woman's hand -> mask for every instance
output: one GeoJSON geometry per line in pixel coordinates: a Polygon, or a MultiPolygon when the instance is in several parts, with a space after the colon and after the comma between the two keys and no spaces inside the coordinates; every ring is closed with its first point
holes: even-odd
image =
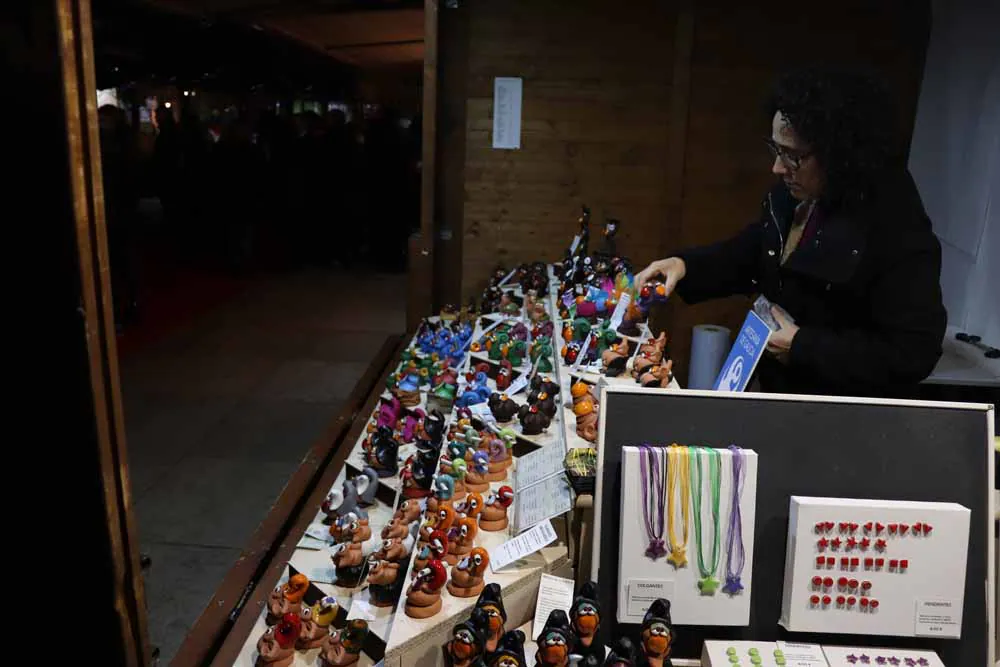
{"type": "Polygon", "coordinates": [[[766,350],[786,366],[789,362],[790,352],[799,327],[792,322],[782,309],[776,306],[772,306],[771,313],[780,328],[772,333],[768,340],[766,350]]]}
{"type": "Polygon", "coordinates": [[[655,261],[636,275],[635,286],[638,291],[645,283],[659,276],[663,277],[666,294],[670,295],[678,283],[686,274],[686,265],[683,259],[676,257],[672,257],[655,261]]]}

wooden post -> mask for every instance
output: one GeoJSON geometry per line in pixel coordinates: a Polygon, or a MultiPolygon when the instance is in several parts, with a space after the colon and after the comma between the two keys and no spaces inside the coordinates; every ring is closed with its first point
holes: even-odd
{"type": "MultiPolygon", "coordinates": [[[[5,299],[8,354],[5,467],[20,481],[8,486],[15,496],[8,506],[15,518],[16,532],[8,536],[18,545],[25,576],[44,582],[46,605],[64,610],[59,643],[65,652],[72,645],[103,664],[136,666],[150,664],[142,579],[129,488],[108,268],[89,0],[51,0],[3,8],[4,81],[31,102],[17,113],[14,143],[26,149],[8,151],[7,220],[16,221],[4,228],[9,265],[27,264],[7,281],[9,299],[5,299]]],[[[60,650],[44,644],[42,651],[60,650]]]]}
{"type": "Polygon", "coordinates": [[[421,318],[431,314],[433,301],[435,218],[436,136],[437,90],[438,0],[425,0],[424,13],[424,25],[423,106],[420,233],[411,236],[408,249],[409,265],[409,283],[407,313],[407,327],[414,330],[421,318]]]}

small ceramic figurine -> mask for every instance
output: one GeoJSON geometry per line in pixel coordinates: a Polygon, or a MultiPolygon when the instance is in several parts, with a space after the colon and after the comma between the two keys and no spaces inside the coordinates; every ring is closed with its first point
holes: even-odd
{"type": "Polygon", "coordinates": [[[483,499],[479,492],[472,492],[467,495],[465,500],[455,507],[459,517],[466,517],[477,520],[482,510],[483,504],[483,499]]]}
{"type": "Polygon", "coordinates": [[[552,371],[552,359],[553,351],[550,339],[544,336],[535,340],[532,344],[529,355],[531,360],[538,372],[547,373],[552,371]]]}
{"type": "Polygon", "coordinates": [[[589,580],[583,586],[571,605],[570,612],[570,617],[576,636],[576,641],[571,652],[586,658],[594,656],[594,663],[598,665],[604,654],[604,647],[599,638],[601,619],[600,607],[597,598],[597,587],[595,582],[589,580]]]}
{"type": "Polygon", "coordinates": [[[645,320],[646,316],[634,299],[628,306],[621,324],[618,328],[618,332],[624,335],[635,337],[640,335],[640,331],[639,324],[645,320]]]}
{"type": "Polygon", "coordinates": [[[268,625],[273,625],[286,614],[297,614],[301,611],[303,599],[310,585],[309,579],[301,573],[296,573],[290,577],[287,582],[276,587],[269,595],[267,621],[268,625]]]}
{"type": "Polygon", "coordinates": [[[366,545],[354,543],[341,543],[331,548],[329,552],[335,568],[337,585],[346,588],[354,588],[360,585],[364,571],[366,559],[368,555],[366,545]]]}
{"type": "Polygon", "coordinates": [[[604,239],[604,246],[601,252],[605,257],[612,257],[617,255],[617,248],[615,239],[621,224],[619,220],[612,218],[608,218],[605,222],[603,233],[604,239]]]}
{"type": "Polygon", "coordinates": [[[380,427],[371,437],[371,446],[367,456],[367,463],[375,469],[379,477],[390,477],[396,475],[398,471],[398,450],[399,444],[396,440],[391,429],[387,427],[380,427]]]}
{"type": "Polygon", "coordinates": [[[505,394],[501,393],[492,393],[488,401],[488,406],[490,410],[497,422],[502,424],[511,421],[517,413],[519,406],[505,394]]]}
{"type": "Polygon", "coordinates": [[[640,629],[640,639],[642,653],[649,667],[672,667],[670,656],[673,640],[673,634],[670,610],[670,602],[661,598],[654,601],[645,614],[640,629]]]}
{"type": "Polygon", "coordinates": [[[454,480],[454,491],[453,500],[458,501],[465,498],[467,491],[465,480],[467,472],[467,464],[463,457],[450,462],[451,471],[448,473],[454,480]]]}
{"type": "Polygon", "coordinates": [[[408,525],[404,518],[398,515],[394,515],[386,524],[379,535],[383,539],[405,538],[408,532],[408,525]]]}
{"type": "Polygon", "coordinates": [[[536,375],[529,383],[530,390],[527,399],[529,403],[535,403],[539,401],[539,395],[544,393],[549,396],[554,397],[558,395],[560,391],[559,384],[544,376],[540,375],[536,375]]]}
{"type": "Polygon", "coordinates": [[[537,647],[535,662],[535,667],[568,667],[571,653],[575,643],[576,637],[565,612],[561,609],[556,609],[551,611],[536,641],[537,647]]]}
{"type": "Polygon", "coordinates": [[[403,581],[403,573],[399,563],[386,560],[379,560],[373,555],[369,560],[369,571],[367,579],[370,605],[383,608],[394,606],[402,589],[403,581]]]}
{"type": "Polygon", "coordinates": [[[487,452],[489,461],[488,466],[488,472],[486,476],[487,481],[492,482],[500,482],[506,480],[509,463],[507,456],[507,448],[504,442],[500,437],[490,434],[485,440],[485,448],[487,452]]]}
{"type": "Polygon", "coordinates": [[[621,637],[615,643],[606,657],[603,663],[603,667],[635,667],[637,663],[636,650],[632,642],[626,637],[621,637]]]}
{"type": "Polygon", "coordinates": [[[383,539],[379,549],[372,556],[379,560],[385,560],[398,563],[402,563],[408,560],[410,554],[416,542],[415,531],[403,537],[396,537],[383,539]]]}
{"type": "Polygon", "coordinates": [[[420,423],[418,429],[418,436],[433,443],[437,446],[441,444],[443,438],[445,427],[445,418],[439,410],[434,409],[427,414],[420,423]]]}
{"type": "Polygon", "coordinates": [[[502,294],[499,306],[499,311],[507,315],[511,315],[515,316],[520,314],[521,308],[520,299],[513,294],[510,290],[502,294]]]}
{"type": "Polygon", "coordinates": [[[604,351],[601,356],[605,375],[609,377],[616,377],[620,375],[625,371],[630,355],[630,348],[629,341],[623,338],[617,343],[613,345],[604,351]]]}
{"type": "Polygon", "coordinates": [[[462,515],[459,515],[448,535],[448,553],[443,560],[453,567],[459,559],[469,554],[474,545],[478,529],[478,523],[477,519],[462,515]]]}
{"type": "Polygon", "coordinates": [[[364,542],[371,538],[372,534],[368,518],[360,518],[352,513],[340,518],[331,527],[330,533],[334,536],[336,542],[348,542],[359,544],[364,542]]]}
{"type": "Polygon", "coordinates": [[[406,499],[401,503],[394,516],[401,519],[407,524],[412,522],[418,520],[423,513],[424,509],[422,502],[418,499],[406,499]]]}
{"type": "Polygon", "coordinates": [[[301,632],[296,642],[296,650],[306,651],[320,647],[325,641],[329,634],[330,627],[340,609],[334,597],[325,597],[311,607],[304,607],[300,615],[301,619],[301,632]]]}
{"type": "Polygon", "coordinates": [[[582,438],[590,442],[596,442],[598,438],[598,414],[596,410],[596,404],[591,401],[582,401],[574,405],[573,410],[576,417],[576,432],[582,438]]]}
{"type": "Polygon", "coordinates": [[[487,663],[488,667],[526,667],[523,644],[524,646],[525,636],[523,632],[519,630],[512,630],[504,633],[500,640],[496,651],[490,654],[487,663]]]}
{"type": "Polygon", "coordinates": [[[333,488],[321,505],[321,509],[326,515],[326,523],[335,523],[338,518],[351,514],[367,518],[367,512],[359,507],[359,501],[357,489],[354,481],[347,480],[339,487],[333,488]]]}
{"type": "Polygon", "coordinates": [[[500,430],[497,435],[503,443],[506,449],[505,460],[505,466],[508,470],[513,464],[513,456],[512,452],[517,440],[517,435],[513,428],[507,427],[500,430]]]}
{"type": "Polygon", "coordinates": [[[368,633],[368,625],[366,621],[361,619],[354,619],[347,622],[346,628],[333,631],[322,646],[319,656],[319,664],[323,667],[344,667],[358,663],[364,641],[368,633]]]}
{"type": "Polygon", "coordinates": [[[477,450],[472,453],[472,459],[466,475],[466,488],[468,492],[472,492],[481,493],[489,490],[489,482],[487,478],[489,471],[489,456],[487,452],[477,450]]]}
{"type": "Polygon", "coordinates": [[[514,496],[513,489],[509,486],[503,485],[494,493],[490,493],[480,516],[479,526],[481,530],[496,532],[506,529],[508,525],[507,509],[512,504],[514,496]]]}
{"type": "Polygon", "coordinates": [[[357,493],[359,504],[366,507],[374,504],[376,495],[378,488],[378,472],[369,466],[366,466],[360,475],[356,476],[353,480],[357,493]]]}
{"type": "Polygon", "coordinates": [[[518,414],[523,434],[528,436],[540,434],[547,429],[551,422],[551,418],[536,405],[522,405],[518,414]]]}
{"type": "Polygon", "coordinates": [[[661,332],[659,336],[642,344],[632,364],[632,375],[634,379],[638,380],[647,369],[653,366],[660,364],[663,359],[667,341],[666,338],[666,332],[661,332]]]}
{"type": "Polygon", "coordinates": [[[657,387],[664,388],[668,387],[672,379],[672,367],[673,363],[671,359],[664,359],[660,363],[647,367],[636,380],[644,387],[657,387]]]}
{"type": "Polygon", "coordinates": [[[467,598],[476,597],[481,593],[484,587],[484,576],[489,564],[489,554],[483,547],[475,547],[460,561],[452,568],[451,579],[448,583],[448,590],[454,597],[467,598]]]}
{"type": "Polygon", "coordinates": [[[400,473],[401,487],[401,491],[404,498],[411,499],[426,498],[432,495],[431,487],[433,478],[425,468],[423,464],[415,460],[409,460],[400,473]]]}
{"type": "Polygon", "coordinates": [[[448,538],[446,530],[433,530],[429,535],[426,543],[419,550],[414,561],[413,575],[414,575],[427,564],[430,560],[439,560],[443,562],[447,554],[448,548],[448,538]]]}
{"type": "Polygon", "coordinates": [[[289,667],[294,661],[296,641],[301,631],[301,619],[297,613],[287,613],[278,618],[275,627],[269,627],[257,643],[258,658],[255,663],[257,667],[289,667]]]}
{"type": "Polygon", "coordinates": [[[407,592],[404,610],[407,616],[418,619],[429,618],[441,610],[441,591],[447,580],[447,574],[444,564],[439,560],[431,560],[418,571],[407,592]]]}
{"type": "Polygon", "coordinates": [[[452,667],[485,667],[484,652],[486,637],[489,626],[489,617],[482,609],[474,608],[469,619],[455,626],[452,638],[446,646],[446,652],[452,667]]]}
{"type": "Polygon", "coordinates": [[[449,505],[443,505],[432,512],[425,513],[425,517],[418,536],[420,542],[427,542],[432,532],[438,530],[446,534],[451,528],[456,517],[455,509],[449,505]]]}
{"type": "Polygon", "coordinates": [[[451,505],[454,494],[455,486],[455,479],[448,475],[440,474],[434,478],[433,487],[433,495],[428,501],[428,511],[435,511],[439,508],[445,505],[451,505]]]}
{"type": "Polygon", "coordinates": [[[496,380],[496,384],[498,391],[503,392],[509,387],[512,381],[512,364],[506,359],[500,362],[496,380]]]}
{"type": "Polygon", "coordinates": [[[500,638],[504,633],[507,616],[502,598],[500,585],[494,582],[485,586],[476,603],[476,607],[485,611],[489,619],[489,624],[485,648],[487,655],[496,651],[500,638]]]}
{"type": "Polygon", "coordinates": [[[555,395],[542,391],[534,394],[534,400],[530,400],[530,405],[538,407],[539,411],[543,412],[550,420],[555,417],[558,407],[555,395]]]}
{"type": "Polygon", "coordinates": [[[408,408],[412,408],[418,406],[420,402],[420,389],[421,379],[419,373],[408,372],[396,385],[391,391],[393,395],[398,399],[401,405],[408,408]]]}

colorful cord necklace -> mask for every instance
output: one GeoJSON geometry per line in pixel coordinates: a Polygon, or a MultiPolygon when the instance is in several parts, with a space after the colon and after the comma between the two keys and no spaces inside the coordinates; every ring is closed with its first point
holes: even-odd
{"type": "Polygon", "coordinates": [[[671,553],[667,560],[676,568],[684,567],[687,563],[686,553],[689,530],[690,506],[690,485],[689,448],[674,444],[668,448],[668,464],[667,517],[668,532],[671,548],[671,553]],[[682,533],[679,538],[675,532],[675,501],[679,496],[682,533]]]}
{"type": "Polygon", "coordinates": [[[696,448],[692,458],[691,471],[693,490],[692,494],[698,567],[701,578],[698,582],[698,587],[702,595],[714,595],[719,583],[713,576],[718,567],[720,556],[720,493],[721,455],[717,450],[710,448],[696,448]],[[702,506],[702,464],[701,459],[704,454],[708,459],[708,482],[710,494],[710,508],[713,524],[712,554],[710,564],[706,566],[703,553],[703,538],[701,510],[702,506]]]}
{"type": "Polygon", "coordinates": [[[642,445],[639,452],[640,459],[643,500],[643,519],[649,543],[645,551],[645,555],[654,560],[667,554],[663,538],[664,532],[664,489],[666,473],[665,466],[665,460],[659,448],[654,448],[647,445],[642,445]]]}
{"type": "Polygon", "coordinates": [[[745,476],[745,463],[743,449],[732,444],[729,448],[732,456],[732,470],[733,474],[731,503],[728,527],[727,543],[726,578],[722,591],[732,596],[741,592],[744,588],[740,578],[745,565],[745,551],[743,542],[741,510],[740,504],[745,476]]]}

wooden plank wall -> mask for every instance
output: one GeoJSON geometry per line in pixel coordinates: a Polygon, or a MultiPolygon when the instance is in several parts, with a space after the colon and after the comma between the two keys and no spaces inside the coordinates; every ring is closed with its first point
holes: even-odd
{"type": "Polygon", "coordinates": [[[557,260],[573,236],[580,205],[589,204],[597,221],[608,215],[625,220],[621,236],[622,251],[636,258],[652,259],[644,240],[657,235],[663,221],[675,13],[670,3],[634,0],[624,5],[603,0],[477,0],[469,5],[469,54],[462,275],[463,295],[469,296],[481,290],[489,272],[498,262],[508,266],[536,259],[557,260]],[[525,80],[521,151],[491,150],[493,78],[499,76],[521,76],[525,80]]]}
{"type": "MultiPolygon", "coordinates": [[[[479,293],[493,265],[557,258],[571,237],[579,205],[588,202],[598,222],[606,214],[623,220],[621,249],[639,265],[680,248],[724,239],[752,219],[772,178],[762,139],[770,130],[762,109],[768,89],[780,72],[811,64],[862,65],[884,77],[897,95],[905,138],[911,134],[930,21],[929,3],[894,0],[807,3],[791,8],[784,2],[695,1],[688,85],[673,85],[677,23],[688,3],[646,0],[618,3],[590,0],[568,3],[551,0],[478,0],[461,4],[468,36],[466,86],[442,90],[446,98],[453,90],[466,100],[465,160],[461,170],[445,164],[451,179],[464,182],[464,188],[452,187],[446,216],[461,234],[452,274],[465,298],[479,293]],[[524,82],[522,151],[491,150],[493,77],[522,75],[524,82]],[[679,219],[666,198],[677,196],[677,185],[667,174],[678,173],[669,138],[673,120],[684,124],[679,219]],[[671,110],[687,107],[687,118],[671,119],[671,110]],[[677,105],[677,95],[687,95],[687,105],[677,105]],[[454,200],[464,190],[464,202],[454,200]]],[[[691,325],[704,321],[736,327],[748,309],[745,299],[728,299],[691,307],[680,304],[671,311],[673,348],[680,379],[685,380],[691,325]]]]}

